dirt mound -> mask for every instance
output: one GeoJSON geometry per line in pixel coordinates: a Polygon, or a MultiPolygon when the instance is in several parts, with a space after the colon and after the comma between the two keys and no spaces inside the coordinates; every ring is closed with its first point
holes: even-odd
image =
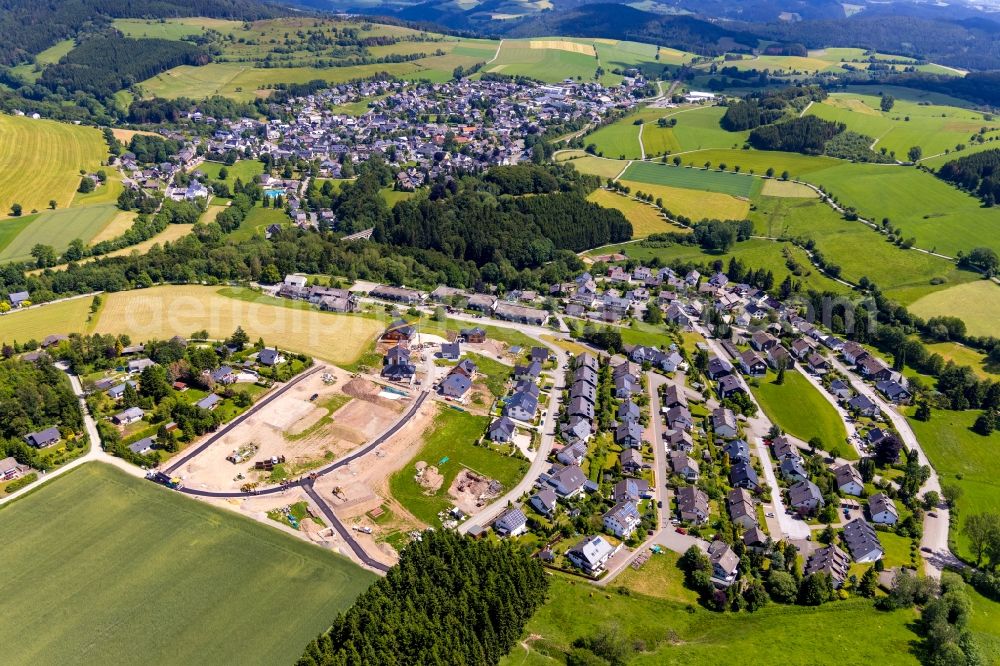
{"type": "Polygon", "coordinates": [[[443,483],[443,477],[435,466],[428,465],[425,461],[418,461],[416,464],[416,472],[415,479],[427,495],[434,495],[441,487],[443,483]]]}
{"type": "Polygon", "coordinates": [[[363,378],[354,378],[342,387],[342,391],[346,394],[352,397],[372,402],[376,402],[379,400],[378,395],[382,388],[373,382],[363,378]]]}
{"type": "Polygon", "coordinates": [[[476,509],[486,505],[490,500],[499,496],[503,489],[501,484],[489,478],[466,469],[457,475],[448,492],[455,500],[455,505],[467,513],[471,513],[476,509]]]}

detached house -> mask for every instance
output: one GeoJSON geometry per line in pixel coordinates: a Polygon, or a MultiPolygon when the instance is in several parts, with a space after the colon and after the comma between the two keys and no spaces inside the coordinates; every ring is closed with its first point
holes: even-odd
{"type": "Polygon", "coordinates": [[[882,493],[878,493],[869,497],[869,511],[872,522],[877,524],[894,525],[898,522],[898,512],[892,499],[882,493]]]}
{"type": "Polygon", "coordinates": [[[853,465],[845,464],[835,469],[834,473],[838,488],[841,493],[849,495],[860,496],[863,491],[863,480],[859,471],[853,465]]]}
{"type": "Polygon", "coordinates": [[[677,489],[676,496],[679,519],[683,522],[698,524],[703,524],[708,521],[710,510],[708,497],[703,491],[694,486],[685,486],[677,489]]]}
{"type": "Polygon", "coordinates": [[[566,554],[571,563],[585,572],[592,575],[602,571],[607,561],[617,552],[617,548],[613,546],[600,535],[593,535],[584,538],[569,550],[566,554]]]}
{"type": "Polygon", "coordinates": [[[636,505],[629,501],[625,501],[617,504],[603,516],[603,520],[604,528],[619,539],[628,539],[635,531],[641,522],[641,518],[636,505]]]}
{"type": "Polygon", "coordinates": [[[713,568],[712,579],[713,583],[723,587],[729,587],[736,580],[740,560],[734,551],[724,542],[720,540],[711,543],[707,552],[713,568]]]}
{"type": "Polygon", "coordinates": [[[502,512],[496,519],[493,524],[494,529],[499,535],[510,537],[517,537],[527,531],[527,519],[520,507],[511,507],[502,512]]]}

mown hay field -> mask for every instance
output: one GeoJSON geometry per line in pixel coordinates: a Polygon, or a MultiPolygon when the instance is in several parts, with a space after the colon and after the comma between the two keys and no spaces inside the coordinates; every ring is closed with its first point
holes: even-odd
{"type": "Polygon", "coordinates": [[[213,339],[227,337],[240,325],[253,341],[262,337],[266,343],[314,356],[338,364],[354,362],[384,328],[385,323],[371,318],[321,312],[299,303],[262,296],[245,289],[222,289],[218,287],[186,285],[182,286],[165,286],[108,294],[94,330],[100,333],[126,333],[134,340],[166,339],[176,335],[190,336],[193,331],[206,330],[213,339]]]}
{"type": "Polygon", "coordinates": [[[50,200],[55,200],[59,209],[70,206],[80,182],[79,170],[96,171],[107,156],[107,147],[99,129],[21,116],[0,115],[0,216],[7,216],[12,203],[20,203],[25,214],[34,209],[41,211],[47,208],[50,200]]]}

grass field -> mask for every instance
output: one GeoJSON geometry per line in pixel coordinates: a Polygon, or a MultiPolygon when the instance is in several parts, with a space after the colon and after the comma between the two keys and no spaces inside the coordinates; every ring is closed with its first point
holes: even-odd
{"type": "Polygon", "coordinates": [[[857,459],[858,455],[854,447],[847,443],[847,432],[839,414],[798,371],[786,371],[783,385],[774,384],[775,375],[769,372],[766,378],[762,378],[758,387],[750,387],[768,418],[788,433],[806,442],[816,436],[822,441],[824,450],[837,449],[839,456],[851,460],[857,459]]]}
{"type": "Polygon", "coordinates": [[[982,207],[977,199],[954,188],[931,174],[912,168],[881,165],[845,163],[808,174],[804,179],[827,188],[843,205],[855,207],[864,217],[878,221],[887,216],[894,227],[901,228],[903,237],[914,237],[918,247],[954,256],[960,251],[983,245],[1000,251],[1000,217],[995,210],[982,207]]]}
{"type": "Polygon", "coordinates": [[[0,255],[4,252],[9,245],[13,242],[16,237],[37,219],[38,215],[25,215],[15,218],[8,218],[0,219],[0,255]]]}
{"type": "Polygon", "coordinates": [[[948,342],[924,343],[930,353],[936,353],[942,356],[946,361],[950,360],[959,365],[969,366],[980,378],[996,380],[1000,379],[1000,367],[989,363],[986,355],[971,348],[955,342],[948,342]]]}
{"type": "Polygon", "coordinates": [[[963,555],[972,557],[967,539],[958,528],[965,517],[975,513],[1000,511],[1000,460],[996,455],[997,447],[1000,443],[1000,432],[985,438],[970,430],[980,412],[973,410],[959,412],[934,409],[930,421],[924,422],[910,418],[909,423],[932,464],[939,474],[942,485],[956,485],[962,489],[962,495],[957,502],[959,518],[957,526],[953,520],[951,533],[963,555]]]}
{"type": "Polygon", "coordinates": [[[24,342],[31,340],[40,341],[49,334],[66,334],[86,331],[87,319],[92,298],[88,297],[81,297],[19,311],[13,311],[0,317],[0,343],[24,342]]]}
{"type": "Polygon", "coordinates": [[[300,656],[306,644],[319,633],[374,580],[374,576],[344,558],[236,514],[192,500],[99,463],[88,463],[0,511],[0,550],[9,580],[20,589],[30,589],[31,603],[9,604],[0,631],[9,663],[67,663],[88,664],[133,663],[185,664],[196,663],[290,663],[300,656]],[[31,627],[31,640],[23,640],[24,627],[31,627]],[[71,565],[64,557],[72,551],[71,565]]]}
{"type": "Polygon", "coordinates": [[[673,214],[687,217],[694,220],[706,218],[741,220],[746,219],[750,209],[750,201],[727,194],[653,184],[646,182],[639,182],[622,179],[621,183],[630,187],[633,194],[640,191],[647,194],[652,194],[655,198],[661,198],[665,207],[673,214]]]}
{"type": "Polygon", "coordinates": [[[604,207],[619,209],[633,226],[633,238],[643,238],[651,234],[670,231],[682,231],[679,227],[673,225],[666,221],[660,212],[650,205],[633,199],[627,196],[603,189],[598,189],[587,196],[588,200],[604,207]]]}
{"type": "Polygon", "coordinates": [[[222,31],[236,30],[242,26],[242,22],[222,19],[199,18],[181,18],[164,20],[118,19],[113,20],[114,27],[128,37],[179,40],[185,37],[202,34],[207,29],[222,31]]]}
{"type": "Polygon", "coordinates": [[[290,219],[283,209],[265,208],[258,204],[249,213],[238,228],[231,233],[230,237],[235,240],[242,240],[250,238],[256,235],[262,235],[266,226],[273,224],[290,224],[290,219]]]}
{"type": "Polygon", "coordinates": [[[582,151],[566,151],[558,155],[560,162],[567,161],[575,167],[578,171],[599,176],[603,179],[615,179],[629,162],[615,159],[604,159],[587,154],[582,151]]]}
{"type": "Polygon", "coordinates": [[[715,666],[721,663],[760,664],[803,664],[829,666],[845,663],[878,663],[884,666],[918,665],[910,644],[918,638],[908,626],[916,617],[911,609],[887,613],[874,610],[870,601],[858,600],[830,603],[817,608],[771,605],[754,613],[717,614],[674,601],[633,592],[627,596],[557,576],[552,577],[548,599],[526,626],[526,634],[535,637],[517,645],[512,653],[501,661],[502,666],[537,666],[563,662],[574,640],[607,631],[626,639],[627,643],[642,641],[646,648],[627,662],[638,666],[676,664],[715,666]],[[877,637],[877,640],[858,640],[859,636],[877,637]]]}
{"type": "Polygon", "coordinates": [[[737,132],[730,132],[721,128],[719,122],[725,113],[725,108],[717,106],[707,106],[679,112],[671,116],[678,122],[673,129],[673,133],[681,150],[686,151],[693,151],[707,149],[729,149],[738,148],[743,145],[749,135],[749,131],[737,132]]]}
{"type": "Polygon", "coordinates": [[[955,148],[956,144],[968,144],[970,137],[982,128],[992,131],[1000,130],[1000,122],[986,120],[981,112],[947,105],[929,105],[906,100],[898,100],[889,112],[880,111],[880,97],[874,94],[835,93],[822,103],[813,104],[808,113],[828,120],[845,123],[849,129],[871,137],[877,140],[876,149],[885,148],[896,153],[898,158],[905,159],[908,149],[914,146],[920,146],[927,157],[955,148]]]}
{"type": "Polygon", "coordinates": [[[40,213],[0,251],[0,261],[22,261],[31,259],[31,249],[37,244],[51,245],[58,252],[65,250],[73,239],[78,238],[88,243],[107,226],[113,222],[120,211],[114,205],[105,204],[94,206],[60,209],[40,213]]]}
{"type": "Polygon", "coordinates": [[[631,116],[620,121],[602,127],[584,138],[585,144],[594,144],[596,155],[616,159],[639,159],[641,155],[639,140],[639,126],[635,125],[631,116]]]}
{"type": "Polygon", "coordinates": [[[614,584],[647,596],[687,604],[697,603],[698,594],[684,586],[684,575],[678,566],[679,554],[672,551],[665,550],[659,554],[654,555],[638,570],[628,567],[615,579],[614,584]]]}
{"type": "Polygon", "coordinates": [[[749,197],[760,189],[760,180],[749,176],[713,170],[684,168],[649,162],[633,162],[622,175],[623,180],[714,192],[736,196],[749,197]]]}
{"type": "Polygon", "coordinates": [[[500,482],[507,489],[513,487],[527,469],[528,462],[502,455],[487,447],[474,446],[474,442],[482,436],[489,422],[489,418],[455,410],[441,405],[431,430],[424,435],[424,442],[408,464],[391,476],[389,484],[392,496],[418,519],[431,526],[441,526],[437,514],[453,505],[448,494],[449,487],[462,468],[468,468],[500,482]],[[414,478],[415,463],[423,461],[438,468],[444,480],[441,486],[434,494],[428,494],[414,478]]]}
{"type": "Polygon", "coordinates": [[[769,168],[774,169],[776,178],[787,170],[791,178],[809,180],[802,177],[811,172],[843,164],[843,161],[824,156],[812,156],[776,151],[765,151],[734,149],[716,149],[712,150],[700,150],[680,155],[684,165],[701,166],[707,161],[716,166],[725,163],[730,171],[738,165],[743,173],[752,173],[764,176],[769,168]]]}
{"type": "Polygon", "coordinates": [[[797,182],[768,179],[763,182],[761,193],[764,196],[788,198],[818,198],[819,196],[817,192],[806,185],[797,182]]]}
{"type": "Polygon", "coordinates": [[[913,313],[925,318],[940,315],[951,315],[960,317],[966,323],[969,333],[973,335],[997,335],[997,323],[1000,319],[1000,286],[985,280],[976,280],[963,284],[954,286],[922,297],[911,305],[910,309],[913,313]]]}
{"type": "Polygon", "coordinates": [[[63,56],[69,53],[76,45],[74,39],[67,39],[61,41],[39,53],[34,57],[35,64],[29,63],[20,64],[11,68],[12,72],[31,83],[35,83],[40,76],[41,70],[44,66],[58,62],[63,56]],[[39,67],[36,72],[36,64],[39,67]]]}
{"type": "Polygon", "coordinates": [[[255,177],[261,175],[264,169],[263,163],[257,160],[238,160],[232,165],[228,166],[218,162],[204,162],[196,169],[203,172],[211,179],[218,180],[221,169],[225,168],[227,171],[227,178],[222,180],[232,186],[238,177],[243,182],[249,182],[255,177]]]}
{"type": "MultiPolygon", "coordinates": [[[[484,72],[527,76],[551,83],[559,82],[567,78],[589,80],[593,80],[599,62],[595,55],[564,49],[562,42],[573,43],[561,39],[555,48],[544,48],[545,40],[514,40],[506,39],[500,48],[498,57],[484,68],[484,72]]],[[[606,84],[618,84],[622,77],[610,73],[610,69],[606,67],[607,73],[600,80],[606,84]]]]}
{"type": "Polygon", "coordinates": [[[885,237],[859,222],[846,221],[828,206],[817,199],[801,199],[761,197],[750,215],[758,234],[774,237],[813,239],[825,258],[841,267],[843,279],[856,283],[863,277],[874,280],[882,290],[905,303],[911,302],[923,294],[976,278],[974,273],[958,271],[953,263],[943,259],[911,250],[903,250],[888,242],[885,237]],[[933,278],[943,279],[948,284],[935,286],[930,283],[933,278]]]}
{"type": "Polygon", "coordinates": [[[95,128],[26,117],[0,115],[0,215],[7,215],[12,203],[21,203],[25,214],[34,209],[44,210],[53,198],[61,209],[68,207],[80,182],[79,169],[94,171],[100,168],[100,162],[107,157],[107,148],[100,131],[95,128]]]}
{"type": "Polygon", "coordinates": [[[161,286],[148,289],[107,294],[95,330],[102,333],[128,333],[134,340],[166,339],[175,335],[188,336],[193,332],[204,329],[214,338],[222,338],[231,334],[237,326],[242,326],[253,341],[262,336],[265,342],[340,364],[350,363],[358,357],[385,325],[373,318],[325,313],[286,300],[267,297],[240,288],[226,289],[193,286],[161,286]]]}

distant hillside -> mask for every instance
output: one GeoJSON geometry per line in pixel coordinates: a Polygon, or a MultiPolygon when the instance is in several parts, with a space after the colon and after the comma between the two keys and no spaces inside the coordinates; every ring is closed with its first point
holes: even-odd
{"type": "Polygon", "coordinates": [[[810,21],[762,26],[742,23],[740,29],[751,31],[765,38],[788,42],[800,42],[811,48],[835,46],[867,48],[889,53],[921,57],[936,62],[959,68],[984,70],[1000,68],[1000,25],[987,18],[974,21],[946,21],[904,16],[860,16],[850,19],[823,21],[810,21]]]}
{"type": "Polygon", "coordinates": [[[287,14],[289,10],[279,5],[267,4],[254,0],[72,0],[41,2],[30,0],[0,0],[0,65],[10,65],[22,62],[60,41],[75,36],[82,30],[88,30],[108,24],[110,18],[157,18],[197,16],[251,20],[287,14]]]}

